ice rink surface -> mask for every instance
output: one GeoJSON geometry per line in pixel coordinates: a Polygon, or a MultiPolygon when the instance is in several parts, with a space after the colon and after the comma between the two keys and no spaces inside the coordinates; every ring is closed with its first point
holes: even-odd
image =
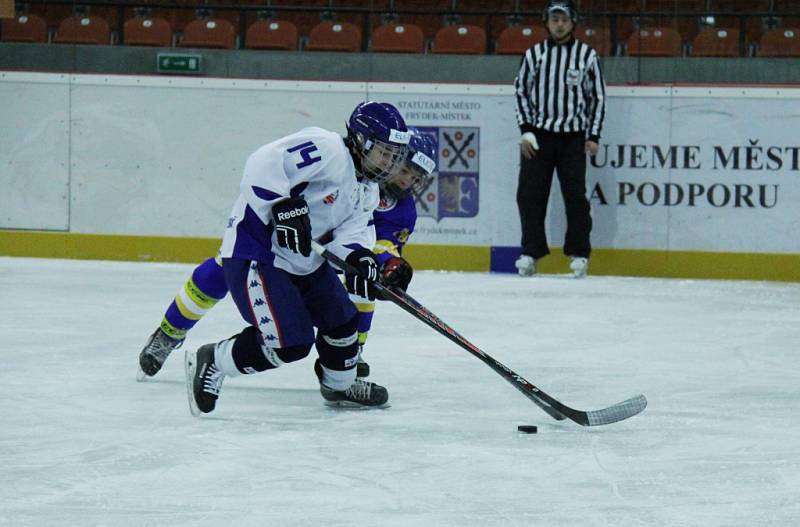
{"type": "MultiPolygon", "coordinates": [[[[134,382],[138,352],[194,266],[0,258],[0,385],[3,417],[0,435],[0,526],[353,526],[704,526],[800,526],[800,284],[589,277],[583,281],[554,275],[522,279],[513,275],[418,272],[408,292],[469,340],[564,403],[583,409],[597,409],[641,392],[650,400],[645,412],[627,421],[593,429],[554,421],[481,362],[390,303],[379,304],[365,355],[373,370],[371,379],[389,387],[391,407],[385,410],[339,411],[323,406],[310,358],[264,374],[226,380],[216,412],[199,420],[189,415],[181,349],[171,356],[160,374],[146,383],[134,382]],[[538,424],[536,436],[516,432],[519,424],[538,424]]],[[[185,345],[192,348],[236,334],[245,326],[228,298],[198,324],[185,345]]]]}

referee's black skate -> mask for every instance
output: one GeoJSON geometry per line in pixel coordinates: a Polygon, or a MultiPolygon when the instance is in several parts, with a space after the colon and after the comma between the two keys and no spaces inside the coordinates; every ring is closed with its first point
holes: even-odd
{"type": "Polygon", "coordinates": [[[343,391],[334,390],[321,383],[322,374],[322,370],[318,359],[315,363],[315,371],[320,381],[320,391],[326,405],[331,406],[354,408],[383,407],[387,406],[388,400],[388,392],[386,388],[375,383],[356,378],[351,386],[347,389],[343,391]]]}
{"type": "Polygon", "coordinates": [[[155,331],[148,339],[146,344],[140,353],[139,358],[139,367],[136,379],[140,382],[157,374],[172,351],[180,347],[184,341],[183,339],[176,339],[168,335],[159,327],[155,331]]]}
{"type": "Polygon", "coordinates": [[[205,344],[195,351],[187,349],[185,353],[185,363],[186,383],[191,414],[198,417],[201,413],[209,413],[214,410],[225,375],[217,368],[214,358],[215,344],[205,344]]]}

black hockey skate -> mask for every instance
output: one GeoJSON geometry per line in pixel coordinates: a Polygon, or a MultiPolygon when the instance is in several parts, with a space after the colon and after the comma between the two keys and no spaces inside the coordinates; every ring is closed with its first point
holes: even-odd
{"type": "MultiPolygon", "coordinates": [[[[352,385],[347,390],[341,391],[333,390],[320,382],[320,391],[326,405],[331,406],[354,408],[384,407],[388,405],[388,392],[386,388],[375,383],[356,378],[352,385]]],[[[322,377],[322,370],[318,359],[315,363],[315,371],[320,381],[322,377]]]]}
{"type": "Polygon", "coordinates": [[[142,382],[148,377],[156,375],[163,365],[172,350],[179,348],[183,343],[184,339],[176,339],[167,335],[159,326],[149,338],[145,346],[139,356],[139,369],[137,373],[137,381],[142,382]]]}
{"type": "Polygon", "coordinates": [[[195,416],[213,411],[225,376],[217,367],[214,361],[215,344],[205,344],[195,351],[187,349],[185,353],[185,365],[186,381],[190,411],[195,416]]]}

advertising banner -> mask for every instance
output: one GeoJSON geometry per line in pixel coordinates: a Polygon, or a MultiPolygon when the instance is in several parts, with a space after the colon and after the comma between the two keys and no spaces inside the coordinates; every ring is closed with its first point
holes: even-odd
{"type": "MultiPolygon", "coordinates": [[[[800,253],[800,207],[800,175],[798,155],[800,147],[800,90],[751,88],[613,87],[608,89],[607,116],[598,156],[590,159],[586,184],[594,219],[593,246],[601,248],[790,253],[800,253]]],[[[438,140],[439,179],[417,200],[420,220],[415,239],[422,243],[518,246],[520,233],[515,193],[519,163],[519,133],[514,116],[514,96],[497,86],[494,93],[471,94],[459,86],[440,87],[423,92],[399,95],[386,90],[375,95],[396,105],[410,124],[419,126],[438,140]]],[[[548,235],[552,246],[561,246],[566,225],[559,187],[554,183],[548,215],[548,235]]]]}
{"type": "MultiPolygon", "coordinates": [[[[355,104],[366,98],[394,103],[408,123],[433,138],[437,146],[437,176],[417,198],[418,224],[413,238],[416,244],[518,248],[520,235],[516,196],[519,162],[519,136],[511,78],[508,85],[475,85],[270,81],[231,79],[33,74],[5,72],[0,77],[0,127],[5,130],[0,167],[2,228],[59,230],[72,233],[144,236],[219,237],[235,197],[245,160],[257,147],[309,125],[345,133],[344,123],[355,104]]],[[[800,254],[800,89],[787,88],[609,87],[606,117],[598,155],[589,162],[587,185],[594,223],[592,237],[594,248],[800,254]]],[[[558,184],[553,185],[547,228],[550,246],[561,247],[566,224],[558,184]]]]}

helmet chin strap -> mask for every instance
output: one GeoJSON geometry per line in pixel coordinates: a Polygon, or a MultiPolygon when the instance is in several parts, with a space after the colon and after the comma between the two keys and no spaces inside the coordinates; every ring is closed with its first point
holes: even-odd
{"type": "Polygon", "coordinates": [[[362,162],[362,157],[357,151],[360,147],[349,137],[343,138],[348,150],[354,164],[357,179],[360,180],[365,177],[363,173],[362,162]]]}

